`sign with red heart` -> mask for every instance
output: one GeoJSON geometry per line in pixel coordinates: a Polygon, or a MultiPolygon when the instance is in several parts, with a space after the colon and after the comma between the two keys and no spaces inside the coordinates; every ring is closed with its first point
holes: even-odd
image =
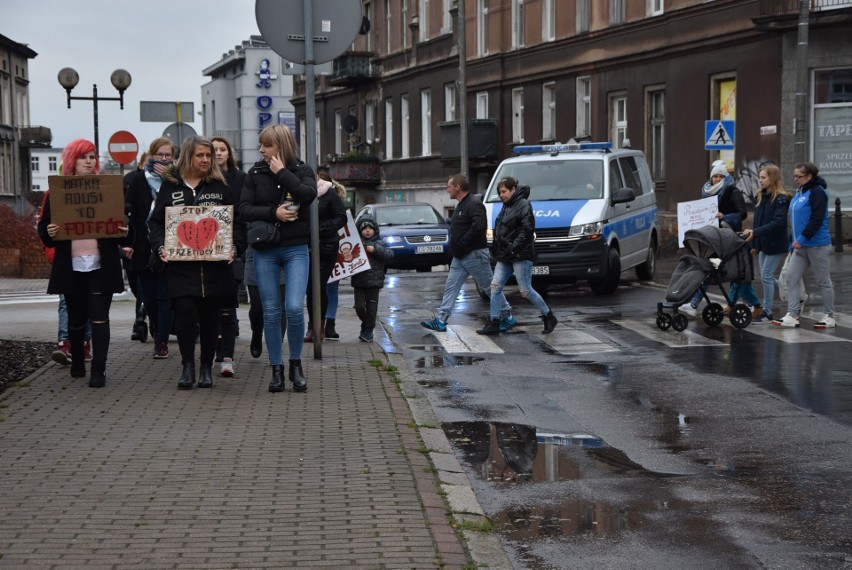
{"type": "Polygon", "coordinates": [[[176,206],[166,208],[165,247],[169,255],[170,261],[181,260],[191,261],[206,260],[211,261],[230,260],[233,247],[233,206],[176,206]]]}

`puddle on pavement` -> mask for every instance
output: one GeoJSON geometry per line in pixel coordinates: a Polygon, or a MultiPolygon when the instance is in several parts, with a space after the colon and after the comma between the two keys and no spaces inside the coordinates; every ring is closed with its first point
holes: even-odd
{"type": "Polygon", "coordinates": [[[421,357],[414,360],[414,368],[449,368],[475,364],[484,360],[484,358],[479,357],[444,355],[434,355],[421,357]]]}

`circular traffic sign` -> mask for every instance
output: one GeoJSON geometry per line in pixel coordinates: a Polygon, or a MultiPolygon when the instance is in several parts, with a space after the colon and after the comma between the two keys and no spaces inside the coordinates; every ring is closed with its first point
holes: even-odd
{"type": "Polygon", "coordinates": [[[256,20],[260,33],[272,50],[286,60],[299,64],[319,64],[329,62],[344,52],[354,41],[362,24],[362,0],[310,0],[313,24],[313,61],[306,62],[305,51],[304,0],[256,0],[256,20]]]}
{"type": "Polygon", "coordinates": [[[139,147],[137,140],[133,134],[127,131],[116,131],[110,138],[108,144],[108,151],[111,158],[120,164],[125,165],[132,163],[137,157],[139,147]]]}

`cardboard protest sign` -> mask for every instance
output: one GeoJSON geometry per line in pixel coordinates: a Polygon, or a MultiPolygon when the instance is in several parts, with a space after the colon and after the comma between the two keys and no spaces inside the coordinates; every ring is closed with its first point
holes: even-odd
{"type": "Polygon", "coordinates": [[[233,206],[175,206],[166,208],[164,249],[168,253],[169,261],[227,261],[231,259],[233,247],[233,206]]]}
{"type": "Polygon", "coordinates": [[[708,225],[717,224],[716,217],[718,210],[718,197],[712,196],[707,198],[691,201],[678,203],[677,207],[678,215],[678,232],[679,248],[683,247],[683,239],[687,230],[700,228],[708,225]]]}
{"type": "Polygon", "coordinates": [[[347,224],[339,230],[340,239],[337,259],[334,268],[328,282],[333,282],[369,269],[370,267],[369,261],[350,211],[347,211],[347,224]]]}
{"type": "Polygon", "coordinates": [[[59,226],[59,230],[53,240],[66,240],[100,238],[123,238],[126,234],[117,228],[125,226],[124,211],[123,177],[117,175],[87,175],[85,176],[48,176],[48,182],[51,217],[51,223],[59,226]]]}

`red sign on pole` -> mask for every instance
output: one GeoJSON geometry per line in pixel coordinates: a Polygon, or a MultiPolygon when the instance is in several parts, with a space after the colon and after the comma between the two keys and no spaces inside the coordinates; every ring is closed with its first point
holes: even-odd
{"type": "Polygon", "coordinates": [[[113,160],[120,164],[126,165],[131,163],[136,159],[138,152],[138,144],[137,140],[133,134],[127,131],[116,131],[110,138],[108,144],[108,151],[113,160]]]}

